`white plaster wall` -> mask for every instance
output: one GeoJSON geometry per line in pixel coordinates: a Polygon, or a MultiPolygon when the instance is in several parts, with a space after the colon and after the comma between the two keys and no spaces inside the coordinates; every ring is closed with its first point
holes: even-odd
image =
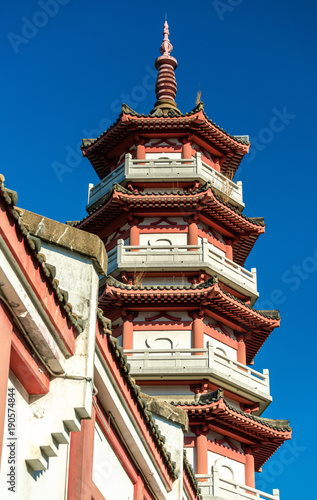
{"type": "MultiPolygon", "coordinates": [[[[73,310],[76,314],[84,319],[88,317],[92,288],[92,277],[95,273],[91,260],[80,255],[74,252],[71,252],[57,246],[48,244],[43,242],[41,250],[47,257],[47,262],[56,266],[56,277],[59,281],[60,288],[68,291],[69,295],[69,302],[73,305],[73,310]]],[[[96,290],[95,293],[97,300],[96,290]]]]}
{"type": "Polygon", "coordinates": [[[237,351],[233,348],[229,346],[228,346],[220,341],[213,338],[206,334],[204,334],[204,345],[207,346],[207,341],[212,342],[213,346],[214,346],[214,350],[219,352],[219,354],[223,354],[227,356],[227,357],[236,361],[237,359],[237,351]]]}
{"type": "Polygon", "coordinates": [[[245,483],[245,465],[232,459],[225,457],[221,455],[208,450],[208,467],[209,473],[211,473],[212,467],[217,459],[216,464],[218,468],[220,476],[233,481],[243,484],[245,483]]]}
{"type": "Polygon", "coordinates": [[[120,498],[127,500],[133,500],[133,484],[114,452],[97,422],[95,428],[94,446],[93,465],[93,481],[107,500],[118,500],[118,494],[120,491],[120,498]]]}
{"type": "MultiPolygon", "coordinates": [[[[1,465],[0,482],[0,496],[1,500],[25,500],[29,499],[36,500],[64,500],[66,497],[65,489],[66,485],[66,476],[68,456],[68,445],[59,445],[58,457],[52,457],[48,459],[48,467],[46,471],[36,472],[26,466],[25,461],[28,457],[30,440],[36,441],[36,436],[32,436],[32,430],[29,424],[29,396],[14,375],[10,372],[9,383],[9,387],[14,387],[16,403],[15,409],[16,417],[16,434],[17,438],[16,443],[16,493],[7,490],[7,484],[8,462],[7,433],[5,431],[1,465]]],[[[7,430],[7,419],[4,426],[7,430]]],[[[40,411],[37,418],[41,418],[40,411]]]]}
{"type": "MultiPolygon", "coordinates": [[[[169,245],[187,245],[187,233],[162,233],[158,234],[158,233],[149,234],[149,233],[144,234],[140,233],[140,246],[145,245],[157,246],[164,245],[162,246],[169,245]]],[[[166,249],[166,253],[170,250],[166,249]]]]}
{"type": "Polygon", "coordinates": [[[144,331],[134,331],[133,338],[133,349],[162,349],[191,348],[191,330],[167,330],[165,331],[152,331],[148,330],[144,331]],[[171,342],[165,342],[164,345],[162,339],[170,339],[171,342]]]}
{"type": "Polygon", "coordinates": [[[182,155],[181,156],[181,152],[162,152],[158,153],[146,153],[146,159],[161,159],[165,158],[174,159],[181,159],[182,155]]]}
{"type": "Polygon", "coordinates": [[[176,462],[176,471],[178,474],[178,479],[173,482],[173,486],[172,491],[168,493],[166,498],[169,500],[180,500],[183,488],[183,431],[180,425],[153,414],[154,419],[160,430],[167,440],[165,445],[167,449],[171,454],[171,459],[176,462]]]}

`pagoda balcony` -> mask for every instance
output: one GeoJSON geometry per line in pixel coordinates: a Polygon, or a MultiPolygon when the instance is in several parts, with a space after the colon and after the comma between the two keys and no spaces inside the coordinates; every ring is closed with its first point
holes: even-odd
{"type": "Polygon", "coordinates": [[[269,378],[269,373],[267,369],[261,373],[228,357],[214,348],[212,341],[207,341],[207,348],[169,349],[139,349],[125,350],[125,354],[129,355],[129,360],[131,375],[139,380],[144,379],[157,379],[158,381],[163,377],[170,377],[174,379],[184,379],[186,376],[191,379],[211,378],[212,382],[226,390],[236,393],[240,396],[259,404],[260,413],[262,413],[272,400],[270,395],[269,378]]]}
{"type": "Polygon", "coordinates": [[[206,239],[202,239],[202,245],[162,245],[158,246],[143,245],[137,246],[125,245],[123,240],[119,239],[116,247],[108,253],[108,275],[116,270],[124,270],[132,272],[137,271],[148,270],[160,272],[165,271],[178,271],[182,270],[193,271],[205,270],[207,273],[218,276],[219,280],[238,292],[250,297],[252,306],[258,297],[256,269],[252,268],[250,272],[219,253],[215,247],[211,246],[206,239]]]}
{"type": "Polygon", "coordinates": [[[212,500],[215,498],[222,500],[280,500],[279,489],[273,489],[273,493],[269,494],[251,487],[236,482],[220,476],[217,466],[213,466],[211,474],[204,475],[200,474],[196,474],[196,477],[199,483],[203,500],[212,500]]]}
{"type": "Polygon", "coordinates": [[[132,181],[139,182],[190,182],[199,181],[203,184],[208,181],[210,181],[216,193],[221,196],[223,200],[235,206],[238,210],[242,211],[244,207],[242,196],[242,181],[234,182],[201,160],[201,153],[196,152],[195,158],[189,159],[177,159],[173,158],[169,159],[133,159],[130,153],[125,154],[125,162],[95,186],[90,188],[87,209],[89,211],[93,209],[103,197],[111,190],[114,183],[118,183],[124,185],[128,182],[132,181]]]}

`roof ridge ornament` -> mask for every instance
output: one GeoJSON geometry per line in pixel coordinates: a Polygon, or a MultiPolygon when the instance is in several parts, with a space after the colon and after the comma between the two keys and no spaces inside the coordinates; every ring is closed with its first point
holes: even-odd
{"type": "Polygon", "coordinates": [[[177,109],[177,105],[175,101],[177,90],[177,85],[174,71],[177,66],[177,60],[169,54],[173,51],[173,47],[169,39],[169,27],[167,21],[164,22],[163,39],[160,49],[161,56],[158,57],[155,62],[155,66],[158,72],[155,89],[157,100],[153,109],[150,114],[154,116],[170,116],[172,110],[173,111],[172,116],[178,116],[182,113],[177,109]]]}

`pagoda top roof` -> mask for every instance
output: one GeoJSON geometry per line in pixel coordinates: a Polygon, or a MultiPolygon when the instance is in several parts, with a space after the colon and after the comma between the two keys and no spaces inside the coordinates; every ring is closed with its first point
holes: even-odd
{"type": "Polygon", "coordinates": [[[144,210],[144,213],[157,209],[161,211],[177,209],[179,213],[183,211],[188,215],[196,211],[206,215],[230,232],[234,240],[233,247],[233,256],[236,263],[243,266],[258,237],[265,231],[265,224],[263,218],[250,218],[239,212],[236,208],[222,200],[213,190],[211,183],[207,182],[204,186],[186,193],[181,191],[173,192],[146,193],[127,189],[116,183],[108,194],[100,200],[100,205],[90,214],[79,222],[73,223],[76,227],[96,234],[108,224],[117,219],[120,215],[128,210],[144,210]]]}
{"type": "Polygon", "coordinates": [[[106,131],[97,138],[83,138],[82,147],[83,156],[88,158],[101,180],[110,172],[109,160],[118,156],[118,146],[124,141],[125,146],[130,146],[125,140],[131,135],[131,145],[135,142],[135,135],[150,134],[154,133],[162,135],[172,132],[179,132],[180,136],[191,135],[197,135],[226,157],[221,168],[223,173],[236,171],[243,157],[249,150],[250,144],[248,136],[235,136],[228,133],[208,118],[204,111],[204,102],[199,102],[192,111],[182,114],[175,108],[166,109],[156,108],[148,115],[137,113],[124,103],[121,112],[115,123],[106,131]]]}
{"type": "Polygon", "coordinates": [[[208,425],[208,417],[213,416],[210,426],[216,426],[220,433],[222,428],[225,435],[226,432],[237,432],[246,444],[246,446],[251,445],[252,452],[254,456],[256,471],[271,457],[284,441],[291,438],[291,430],[288,420],[280,420],[268,419],[256,416],[246,413],[230,404],[224,399],[223,390],[219,389],[206,394],[201,394],[194,400],[186,400],[186,397],[181,397],[180,401],[170,403],[187,411],[189,418],[191,428],[208,425]]]}
{"type": "Polygon", "coordinates": [[[237,327],[237,331],[252,334],[245,336],[247,363],[250,364],[274,328],[279,326],[280,320],[279,311],[259,311],[223,290],[218,282],[218,278],[215,276],[200,284],[178,285],[152,285],[138,286],[125,284],[108,275],[99,298],[99,304],[105,313],[113,311],[114,306],[134,308],[146,305],[150,307],[157,305],[168,307],[186,306],[189,311],[204,307],[212,312],[225,318],[237,327]]]}

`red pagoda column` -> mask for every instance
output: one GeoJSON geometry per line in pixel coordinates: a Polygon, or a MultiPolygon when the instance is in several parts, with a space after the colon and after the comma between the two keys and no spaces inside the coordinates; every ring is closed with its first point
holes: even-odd
{"type": "Polygon", "coordinates": [[[244,339],[242,336],[239,336],[238,339],[237,359],[238,362],[243,364],[246,365],[246,348],[245,344],[244,339]]]}
{"type": "Polygon", "coordinates": [[[138,143],[137,141],[136,152],[136,158],[139,159],[144,159],[146,158],[145,147],[145,140],[143,139],[139,139],[138,143]]]}
{"type": "MultiPolygon", "coordinates": [[[[204,329],[203,316],[200,311],[193,313],[192,339],[193,347],[194,348],[204,348],[204,329]]],[[[204,353],[200,353],[197,352],[193,354],[202,354],[204,353]]]]}
{"type": "Polygon", "coordinates": [[[188,245],[198,245],[198,227],[197,223],[194,219],[190,218],[189,220],[188,229],[188,245]]]}
{"type": "Polygon", "coordinates": [[[125,316],[123,320],[122,345],[123,349],[133,349],[133,315],[130,313],[125,316]]]}
{"type": "Polygon", "coordinates": [[[207,440],[207,436],[202,433],[196,436],[195,457],[195,473],[197,474],[201,474],[205,475],[208,474],[208,457],[207,440]]]}
{"type": "Polygon", "coordinates": [[[182,141],[182,158],[185,159],[191,159],[192,154],[191,141],[189,136],[188,138],[184,138],[182,141]]]}
{"type": "Polygon", "coordinates": [[[251,448],[247,448],[245,451],[246,455],[245,456],[246,460],[245,467],[245,482],[246,486],[253,488],[255,488],[255,480],[254,471],[255,473],[254,466],[254,457],[253,457],[251,448]]]}
{"type": "Polygon", "coordinates": [[[130,229],[130,245],[134,246],[138,246],[139,244],[139,229],[137,224],[133,222],[133,224],[130,229]]]}

